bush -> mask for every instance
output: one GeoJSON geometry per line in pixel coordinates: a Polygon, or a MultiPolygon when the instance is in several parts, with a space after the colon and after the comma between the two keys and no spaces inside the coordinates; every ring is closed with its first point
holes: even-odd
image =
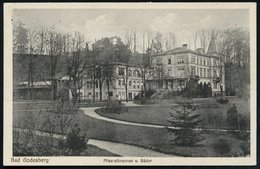
{"type": "Polygon", "coordinates": [[[107,113],[114,113],[119,114],[126,111],[127,110],[123,105],[121,102],[122,101],[108,101],[106,105],[104,109],[103,107],[103,111],[107,113]]]}
{"type": "Polygon", "coordinates": [[[238,129],[238,115],[237,106],[236,108],[235,104],[230,108],[228,109],[227,113],[227,117],[226,121],[228,126],[232,129],[238,129]]]}
{"type": "Polygon", "coordinates": [[[229,102],[230,101],[226,98],[221,97],[220,99],[217,99],[217,102],[221,104],[224,104],[229,102]]]}
{"type": "Polygon", "coordinates": [[[76,124],[73,129],[71,131],[67,136],[66,140],[65,141],[64,147],[70,149],[72,153],[72,154],[77,155],[79,155],[81,151],[82,152],[86,147],[86,139],[85,137],[80,135],[80,129],[76,124]]]}
{"type": "Polygon", "coordinates": [[[228,155],[231,151],[231,145],[229,141],[225,138],[221,138],[217,139],[213,145],[214,151],[220,155],[222,156],[224,155],[228,155]]]}
{"type": "Polygon", "coordinates": [[[146,89],[146,96],[144,96],[144,91],[143,90],[138,94],[134,97],[134,101],[135,100],[150,99],[151,97],[156,91],[152,89],[148,89],[147,91],[146,89]]]}

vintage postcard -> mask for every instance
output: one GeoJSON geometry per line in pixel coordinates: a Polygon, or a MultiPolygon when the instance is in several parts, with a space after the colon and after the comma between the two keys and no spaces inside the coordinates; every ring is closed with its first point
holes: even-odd
{"type": "Polygon", "coordinates": [[[5,3],[4,9],[4,165],[103,165],[138,165],[142,166],[155,165],[256,165],[256,16],[256,3],[250,3],[50,3],[5,3]]]}

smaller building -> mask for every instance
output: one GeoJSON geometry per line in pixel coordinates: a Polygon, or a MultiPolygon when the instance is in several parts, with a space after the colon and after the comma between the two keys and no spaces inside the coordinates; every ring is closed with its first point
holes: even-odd
{"type": "Polygon", "coordinates": [[[21,82],[14,86],[13,93],[14,100],[26,100],[33,99],[44,100],[48,100],[52,99],[52,86],[50,81],[37,81],[39,82],[35,82],[31,85],[28,85],[28,82],[21,82]]]}
{"type": "Polygon", "coordinates": [[[123,63],[115,63],[113,66],[113,73],[109,86],[105,80],[101,80],[98,78],[95,79],[92,77],[85,76],[83,82],[83,86],[81,90],[81,94],[82,100],[89,100],[93,99],[93,94],[95,99],[96,100],[108,100],[110,94],[110,99],[113,100],[123,100],[127,99],[131,100],[140,93],[143,88],[143,84],[141,76],[140,68],[137,68],[139,67],[133,65],[129,66],[123,63]],[[127,91],[126,88],[126,81],[127,83],[127,91]],[[109,94],[108,91],[108,85],[109,87],[109,94]],[[127,70],[128,67],[128,71],[127,70]]]}

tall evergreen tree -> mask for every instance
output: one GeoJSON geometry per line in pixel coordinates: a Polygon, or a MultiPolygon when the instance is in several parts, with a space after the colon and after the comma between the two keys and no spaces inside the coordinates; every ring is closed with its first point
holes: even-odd
{"type": "Polygon", "coordinates": [[[202,139],[199,134],[198,132],[193,130],[199,124],[200,120],[200,115],[194,113],[195,109],[195,106],[191,103],[193,102],[184,101],[186,102],[177,102],[178,105],[171,108],[173,110],[170,114],[171,118],[169,121],[172,127],[177,127],[177,129],[169,128],[168,129],[169,132],[175,135],[175,139],[173,140],[175,144],[183,145],[187,145],[191,146],[195,144],[202,139]]]}

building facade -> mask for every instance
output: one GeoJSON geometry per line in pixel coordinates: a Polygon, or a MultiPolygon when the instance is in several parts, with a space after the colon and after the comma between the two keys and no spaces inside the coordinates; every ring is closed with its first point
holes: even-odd
{"type": "Polygon", "coordinates": [[[128,66],[124,64],[122,64],[118,63],[113,66],[114,71],[113,77],[112,77],[110,82],[109,83],[109,93],[108,90],[108,85],[106,81],[105,80],[101,80],[98,78],[94,79],[86,76],[83,79],[83,84],[84,84],[81,90],[82,91],[80,95],[81,95],[82,100],[92,100],[94,96],[95,100],[108,100],[110,94],[110,99],[113,100],[126,100],[126,96],[130,101],[132,99],[140,93],[143,88],[142,78],[141,77],[140,68],[137,67],[132,65],[128,66]],[[127,90],[126,87],[125,82],[127,82],[127,90]],[[128,68],[128,71],[125,70],[128,68]],[[92,82],[95,81],[94,83],[92,82]]]}
{"type": "Polygon", "coordinates": [[[160,90],[167,89],[174,91],[179,91],[185,88],[186,85],[190,78],[199,78],[199,83],[206,84],[211,86],[213,95],[223,94],[225,90],[224,73],[224,65],[222,61],[222,54],[217,53],[215,41],[216,40],[212,39],[209,45],[207,53],[203,51],[205,49],[199,48],[195,51],[189,49],[187,44],[185,44],[181,47],[162,53],[156,55],[152,61],[153,67],[158,70],[157,75],[150,79],[149,78],[148,88],[160,90]]]}

